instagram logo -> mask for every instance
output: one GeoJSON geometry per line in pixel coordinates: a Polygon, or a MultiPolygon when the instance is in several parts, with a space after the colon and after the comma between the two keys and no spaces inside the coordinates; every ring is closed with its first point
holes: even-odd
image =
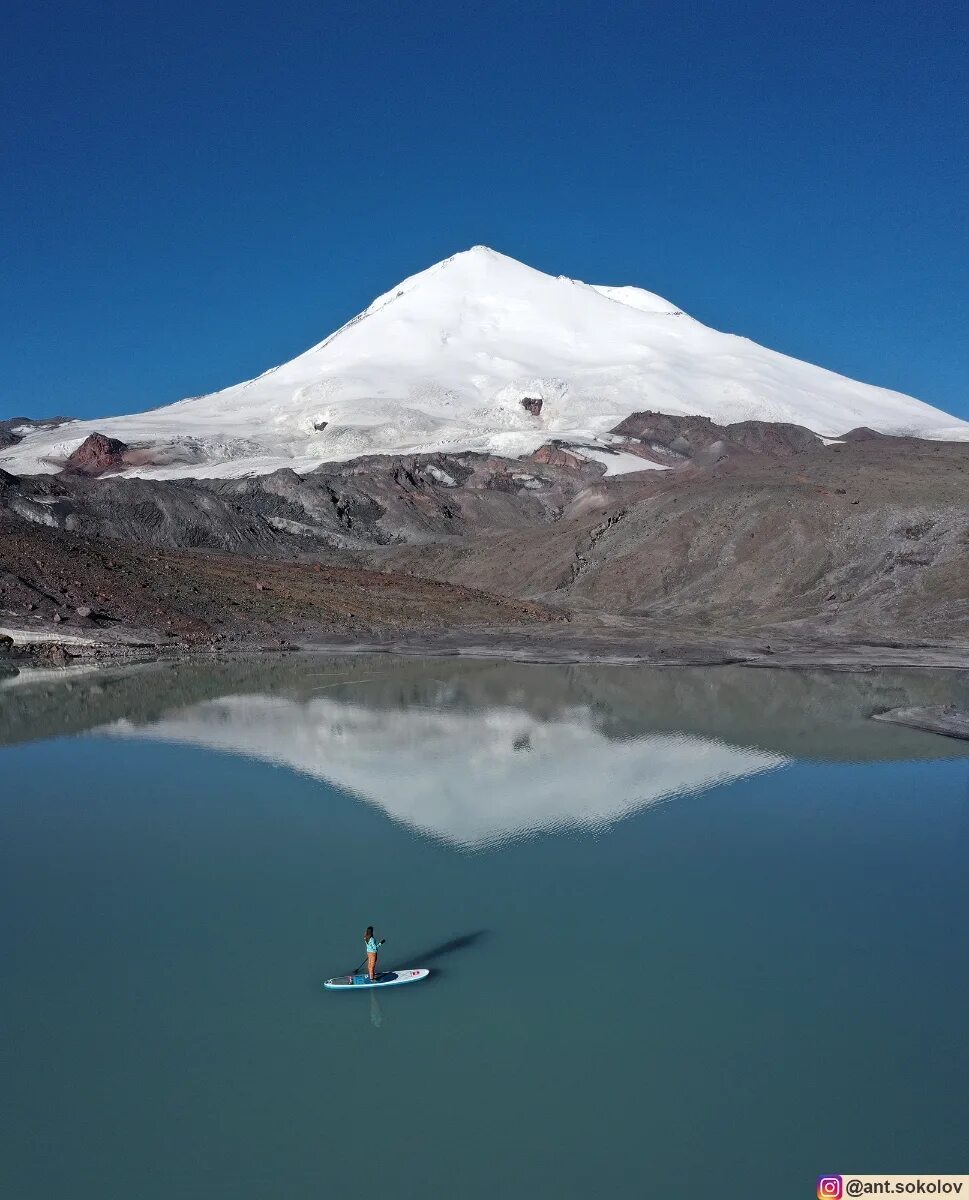
{"type": "Polygon", "coordinates": [[[842,1177],[839,1175],[826,1175],[818,1178],[817,1185],[817,1200],[838,1200],[843,1196],[842,1183],[842,1177]]]}

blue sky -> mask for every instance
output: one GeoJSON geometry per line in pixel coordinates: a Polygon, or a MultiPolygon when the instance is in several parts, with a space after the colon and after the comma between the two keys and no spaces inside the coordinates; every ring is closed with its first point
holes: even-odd
{"type": "Polygon", "coordinates": [[[964,60],[969,11],[963,3],[774,2],[437,4],[296,2],[35,4],[14,0],[5,10],[0,193],[0,414],[100,416],[149,407],[237,382],[304,350],[406,275],[479,242],[551,272],[603,283],[634,283],[665,295],[705,322],[858,378],[904,391],[969,418],[969,237],[969,111],[964,60]]]}

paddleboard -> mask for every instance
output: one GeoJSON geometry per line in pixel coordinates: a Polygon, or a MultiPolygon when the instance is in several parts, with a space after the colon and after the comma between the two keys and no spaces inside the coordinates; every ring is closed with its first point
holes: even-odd
{"type": "Polygon", "coordinates": [[[348,975],[331,978],[324,982],[324,988],[332,990],[348,990],[376,988],[393,986],[420,981],[428,977],[431,972],[427,969],[408,969],[404,970],[379,972],[373,983],[367,974],[348,975]]]}

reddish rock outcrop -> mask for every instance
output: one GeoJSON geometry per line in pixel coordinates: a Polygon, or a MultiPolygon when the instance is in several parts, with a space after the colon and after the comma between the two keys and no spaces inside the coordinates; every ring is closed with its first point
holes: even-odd
{"type": "Polygon", "coordinates": [[[88,436],[69,457],[64,468],[64,472],[96,477],[107,471],[120,469],[125,465],[124,456],[129,448],[125,443],[96,432],[88,436]]]}
{"type": "Polygon", "coordinates": [[[535,451],[529,458],[535,463],[578,470],[589,465],[588,460],[581,456],[553,443],[546,443],[535,451]]]}

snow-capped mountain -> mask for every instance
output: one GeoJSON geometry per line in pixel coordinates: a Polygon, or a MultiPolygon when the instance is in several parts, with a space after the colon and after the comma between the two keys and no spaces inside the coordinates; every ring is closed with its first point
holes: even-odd
{"type": "Polygon", "coordinates": [[[304,473],[322,463],[366,455],[475,450],[513,457],[529,453],[551,438],[610,446],[618,440],[608,432],[634,410],[705,415],[722,424],[753,419],[798,423],[830,438],[862,425],[887,433],[969,440],[969,424],[908,396],[854,381],[705,326],[662,298],[635,287],[596,286],[543,273],[480,245],[403,281],[318,345],[253,380],[148,412],[26,432],[22,442],[0,454],[0,465],[15,473],[53,472],[91,432],[98,431],[144,451],[130,473],[160,477],[262,474],[287,466],[304,473]]]}

